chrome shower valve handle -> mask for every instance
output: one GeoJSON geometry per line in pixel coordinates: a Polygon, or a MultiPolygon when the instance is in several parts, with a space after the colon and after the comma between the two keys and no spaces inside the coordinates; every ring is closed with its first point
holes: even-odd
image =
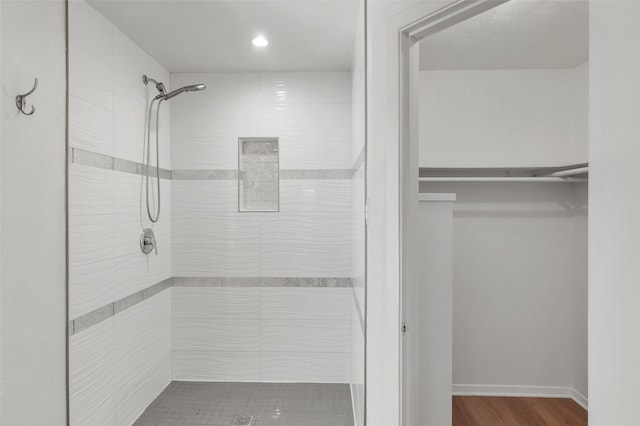
{"type": "Polygon", "coordinates": [[[145,254],[149,254],[153,249],[156,255],[158,254],[157,245],[156,239],[152,229],[150,228],[145,228],[142,233],[140,240],[141,251],[145,254]]]}

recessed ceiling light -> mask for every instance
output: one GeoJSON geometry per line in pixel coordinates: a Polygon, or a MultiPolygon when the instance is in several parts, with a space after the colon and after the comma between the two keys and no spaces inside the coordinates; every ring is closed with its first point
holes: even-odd
{"type": "Polygon", "coordinates": [[[254,38],[252,42],[254,46],[261,47],[265,47],[269,44],[267,39],[266,38],[262,36],[257,36],[259,37],[254,38]]]}

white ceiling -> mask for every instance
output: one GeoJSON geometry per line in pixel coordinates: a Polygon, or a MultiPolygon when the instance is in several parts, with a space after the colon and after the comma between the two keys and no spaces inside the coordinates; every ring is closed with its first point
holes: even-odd
{"type": "Polygon", "coordinates": [[[329,71],[350,69],[358,11],[358,2],[354,0],[216,0],[199,1],[177,0],[88,0],[91,5],[100,12],[171,72],[252,71],[329,71]],[[259,49],[251,44],[252,39],[261,34],[269,40],[269,47],[259,49]]]}
{"type": "Polygon", "coordinates": [[[436,69],[522,69],[567,68],[574,67],[588,59],[588,2],[577,0],[513,0],[425,39],[420,44],[420,66],[422,70],[436,69]]]}

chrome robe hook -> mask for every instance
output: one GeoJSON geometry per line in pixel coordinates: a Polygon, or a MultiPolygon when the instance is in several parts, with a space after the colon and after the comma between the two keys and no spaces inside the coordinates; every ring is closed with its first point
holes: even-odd
{"type": "Polygon", "coordinates": [[[31,105],[31,111],[29,112],[25,111],[26,105],[26,98],[33,93],[34,93],[38,86],[38,78],[35,78],[34,86],[30,91],[22,95],[16,96],[16,105],[19,110],[25,115],[32,115],[35,111],[35,107],[31,105]]]}

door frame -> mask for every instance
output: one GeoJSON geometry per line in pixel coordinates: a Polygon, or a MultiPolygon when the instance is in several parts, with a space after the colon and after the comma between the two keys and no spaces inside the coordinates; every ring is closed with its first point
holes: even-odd
{"type": "Polygon", "coordinates": [[[399,323],[403,329],[406,323],[407,333],[400,332],[400,400],[399,405],[400,425],[408,426],[417,424],[416,409],[419,403],[414,400],[417,390],[416,374],[412,373],[416,362],[411,355],[415,353],[416,342],[412,341],[411,324],[417,324],[416,320],[419,306],[411,306],[417,301],[416,294],[418,279],[418,248],[415,230],[418,224],[419,130],[419,96],[418,92],[420,72],[419,67],[419,41],[509,1],[510,0],[458,0],[445,6],[396,28],[397,50],[398,48],[397,63],[399,163],[399,275],[400,291],[399,323]]]}

